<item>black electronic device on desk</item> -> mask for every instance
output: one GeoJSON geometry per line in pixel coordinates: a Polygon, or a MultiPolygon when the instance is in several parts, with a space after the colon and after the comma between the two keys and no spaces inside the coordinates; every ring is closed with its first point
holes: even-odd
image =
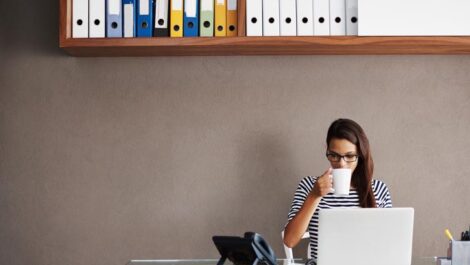
{"type": "Polygon", "coordinates": [[[267,242],[257,233],[249,232],[245,232],[244,237],[228,236],[213,236],[213,240],[221,256],[217,264],[218,265],[223,265],[227,257],[234,265],[256,265],[259,263],[267,265],[276,265],[276,258],[274,252],[267,242]]]}

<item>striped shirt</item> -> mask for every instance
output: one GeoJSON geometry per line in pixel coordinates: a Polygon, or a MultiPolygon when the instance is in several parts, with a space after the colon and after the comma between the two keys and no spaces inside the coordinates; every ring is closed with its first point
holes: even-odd
{"type": "MultiPolygon", "coordinates": [[[[326,209],[344,207],[359,207],[359,199],[357,191],[355,189],[351,189],[349,195],[341,196],[336,196],[332,193],[328,193],[327,195],[323,196],[309,223],[308,229],[310,236],[310,244],[311,256],[310,258],[317,259],[318,237],[318,225],[319,211],[322,209],[326,209]]],[[[295,193],[292,205],[288,215],[288,221],[293,219],[301,208],[308,194],[311,192],[318,177],[309,176],[302,179],[295,193]]],[[[390,194],[386,185],[381,181],[373,179],[372,182],[372,189],[376,199],[377,208],[392,208],[392,203],[390,194]]]]}

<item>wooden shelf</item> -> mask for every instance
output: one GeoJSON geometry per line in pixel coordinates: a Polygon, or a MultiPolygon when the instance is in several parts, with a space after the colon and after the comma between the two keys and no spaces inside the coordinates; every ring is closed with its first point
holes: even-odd
{"type": "Polygon", "coordinates": [[[169,38],[123,39],[64,39],[59,45],[70,54],[76,56],[139,56],[210,55],[276,55],[331,54],[470,54],[470,38],[462,37],[225,37],[221,38],[181,38],[177,39],[169,38]]]}
{"type": "MultiPolygon", "coordinates": [[[[354,36],[316,37],[244,37],[244,15],[240,16],[239,23],[241,29],[238,33],[239,37],[226,37],[156,38],[78,39],[71,38],[71,0],[60,0],[60,41],[60,47],[72,56],[169,56],[182,55],[186,56],[209,55],[300,55],[315,54],[319,55],[346,54],[464,54],[470,54],[470,37],[358,37],[354,36]]],[[[244,10],[244,1],[239,0],[240,10],[244,10]]]]}

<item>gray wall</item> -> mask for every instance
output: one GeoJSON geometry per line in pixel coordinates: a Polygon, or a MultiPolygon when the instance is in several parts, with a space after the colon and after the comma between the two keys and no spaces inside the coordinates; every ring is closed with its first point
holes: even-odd
{"type": "Polygon", "coordinates": [[[389,185],[395,206],[415,206],[414,255],[419,256],[444,255],[447,242],[442,230],[449,228],[456,234],[470,224],[468,205],[470,182],[469,150],[470,146],[470,56],[326,56],[79,58],[70,57],[58,48],[58,0],[30,1],[0,1],[1,38],[0,103],[0,264],[106,264],[125,264],[129,259],[170,258],[214,258],[218,255],[210,240],[213,234],[239,235],[248,230],[261,232],[273,246],[279,257],[283,255],[280,236],[296,185],[303,176],[320,174],[329,166],[324,156],[326,128],[337,117],[347,117],[357,120],[369,136],[376,165],[376,177],[389,185]]]}

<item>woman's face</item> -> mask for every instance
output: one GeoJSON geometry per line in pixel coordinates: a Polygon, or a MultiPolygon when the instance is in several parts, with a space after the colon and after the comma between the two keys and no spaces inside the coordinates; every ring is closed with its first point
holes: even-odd
{"type": "Polygon", "coordinates": [[[333,169],[334,168],[350,168],[353,173],[358,164],[358,156],[357,149],[356,145],[345,139],[332,138],[330,141],[329,146],[327,150],[327,154],[329,154],[328,158],[333,169]]]}

